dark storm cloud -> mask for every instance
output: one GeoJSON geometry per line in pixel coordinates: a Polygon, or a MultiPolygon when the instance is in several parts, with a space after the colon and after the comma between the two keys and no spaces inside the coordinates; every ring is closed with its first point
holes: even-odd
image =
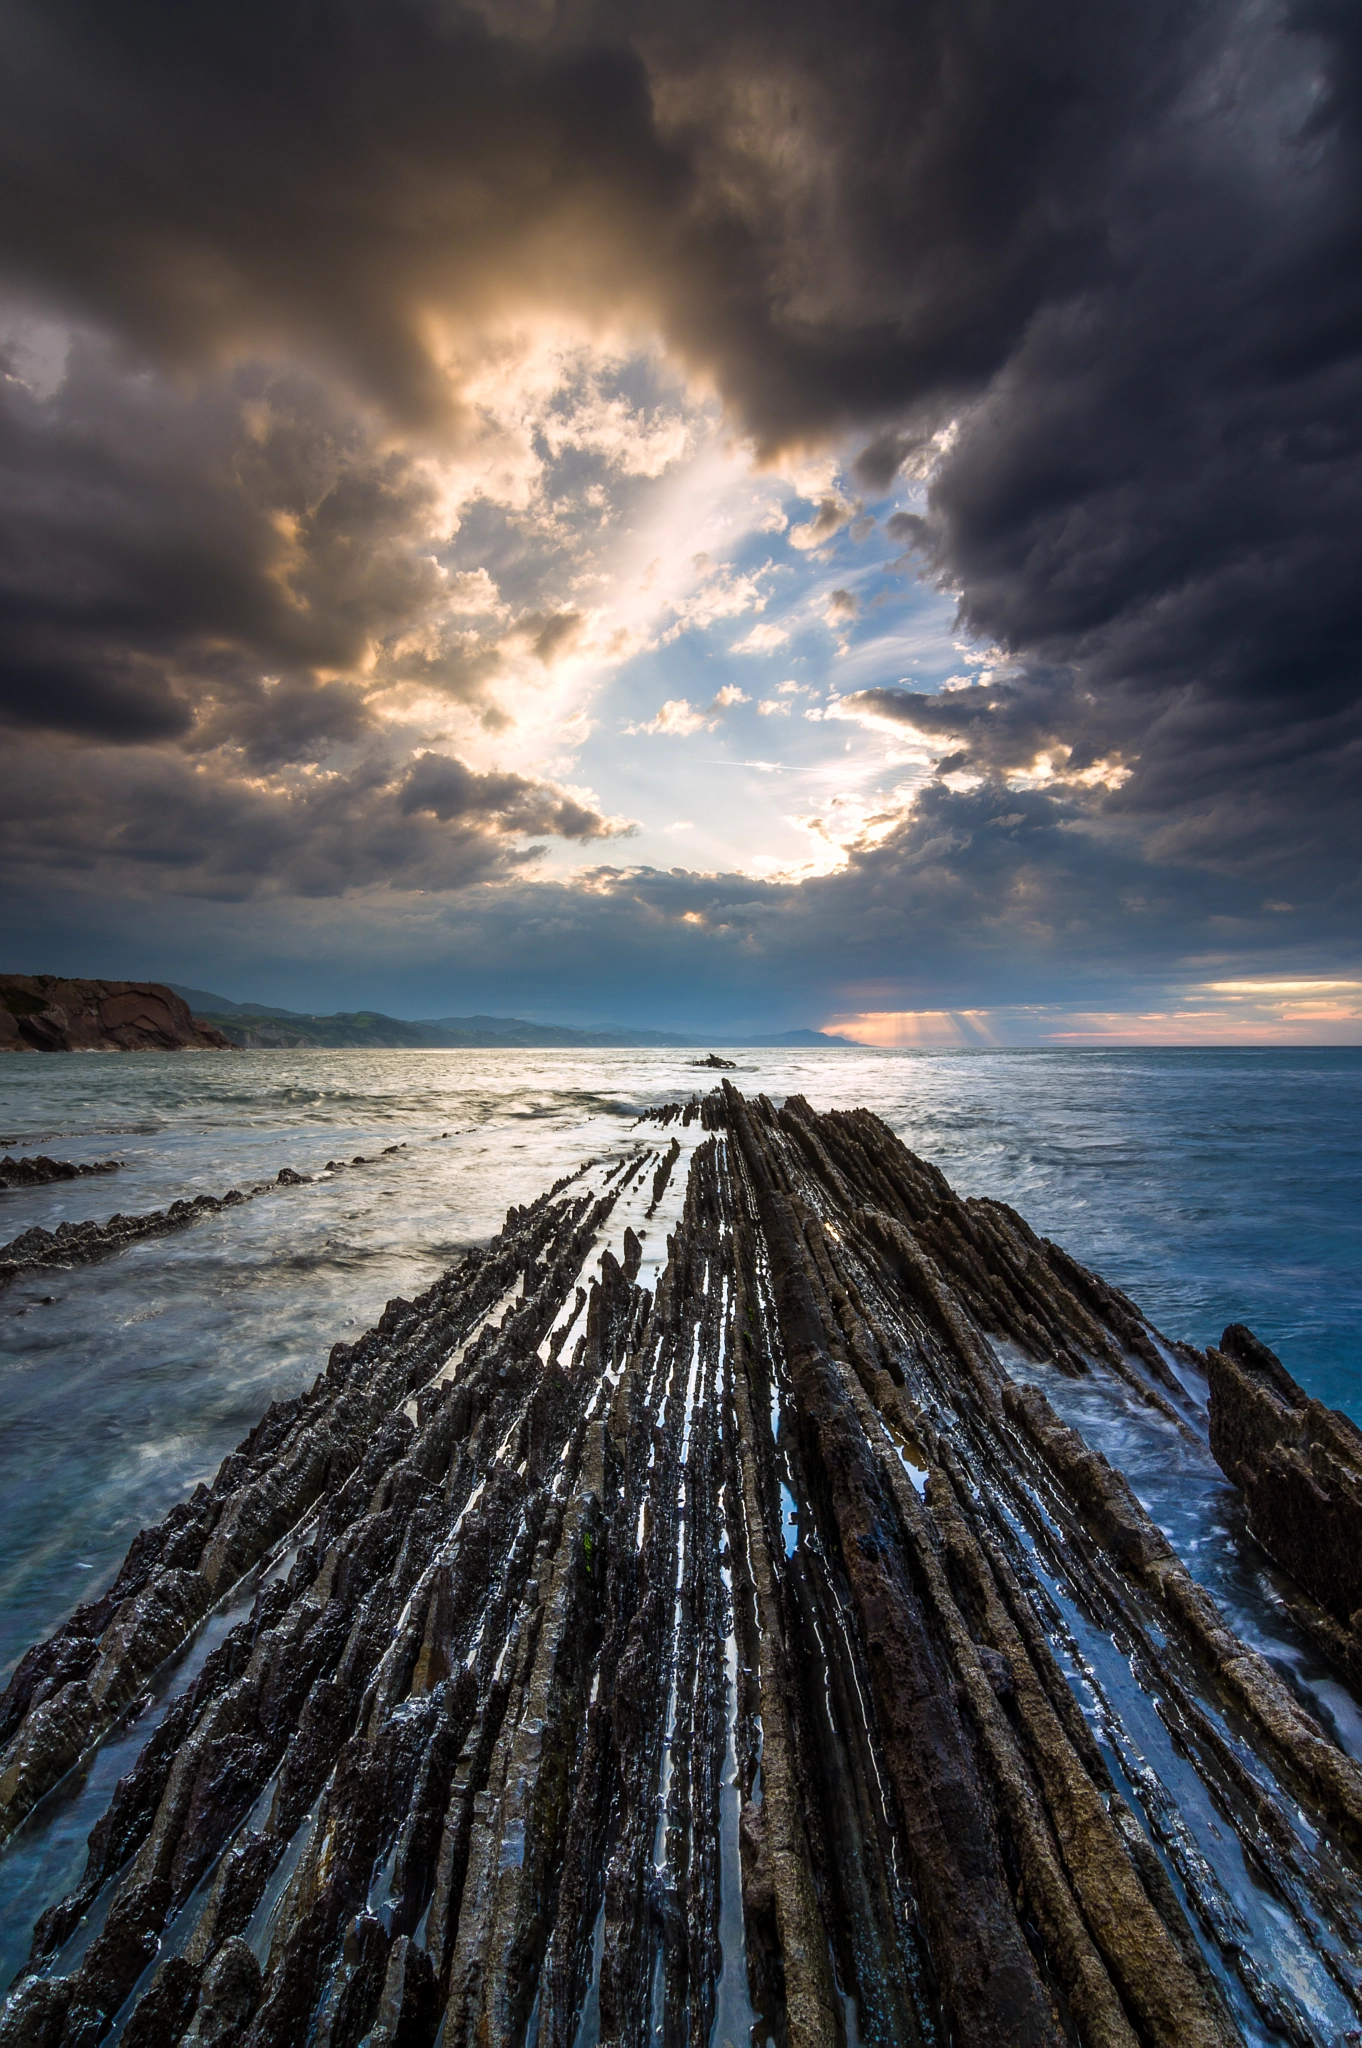
{"type": "MultiPolygon", "coordinates": [[[[431,491],[407,458],[380,449],[311,379],[244,371],[188,390],[149,374],[128,378],[105,344],[75,341],[59,388],[44,401],[13,377],[0,386],[0,715],[20,724],[108,739],[141,740],[185,734],[198,716],[209,738],[240,737],[266,758],[300,758],[327,740],[352,739],[367,722],[358,692],[325,674],[355,669],[371,646],[418,620],[444,597],[439,575],[419,541],[431,491]]],[[[445,676],[450,695],[476,695],[476,685],[445,676]]]]}
{"type": "Polygon", "coordinates": [[[584,843],[628,836],[628,823],[609,819],[558,785],[520,776],[478,774],[454,758],[428,754],[406,765],[375,755],[343,773],[302,774],[288,782],[267,783],[220,756],[192,763],[179,753],[127,747],[99,752],[38,746],[16,743],[8,758],[6,801],[0,823],[0,859],[15,895],[82,890],[92,877],[99,889],[128,901],[152,901],[168,893],[227,901],[265,896],[321,899],[364,890],[445,891],[511,875],[536,855],[525,838],[555,836],[584,843]]]}
{"type": "MultiPolygon", "coordinates": [[[[905,466],[924,460],[931,445],[931,436],[888,427],[874,437],[860,452],[853,464],[855,474],[864,487],[878,494],[886,493],[905,466]]],[[[903,523],[914,516],[899,512],[891,516],[888,527],[892,537],[906,540],[908,535],[903,523]]]]}
{"type": "MultiPolygon", "coordinates": [[[[997,795],[995,817],[1047,803],[1053,858],[1023,831],[945,826],[970,799],[935,790],[884,844],[802,898],[812,947],[817,903],[838,903],[840,926],[907,945],[899,889],[935,906],[956,949],[994,946],[998,902],[1040,949],[1107,928],[1111,947],[1195,947],[1218,918],[1252,936],[1267,892],[1312,906],[1299,930],[1336,946],[1356,931],[1362,644],[1362,15],[1341,0],[1278,8],[1241,1],[847,0],[575,1],[541,11],[402,0],[246,0],[220,8],[11,0],[0,15],[0,266],[17,291],[100,332],[47,404],[14,390],[5,421],[4,715],[87,740],[239,745],[274,763],[360,737],[367,715],[356,664],[434,600],[420,468],[397,449],[404,434],[456,449],[467,421],[446,363],[501,314],[539,307],[654,323],[685,362],[712,375],[738,423],[767,450],[861,427],[860,483],[879,491],[944,447],[924,510],[889,517],[889,538],[960,600],[963,622],[1003,650],[996,688],[853,700],[868,717],[907,720],[940,744],[942,766],[997,781],[1048,753],[1071,782],[1052,796],[997,795]],[[936,868],[906,853],[929,828],[941,842],[936,868]],[[1129,773],[1084,785],[1101,763],[1129,773]]],[[[498,656],[452,639],[407,655],[414,676],[476,703],[498,656]]],[[[569,613],[539,609],[524,627],[545,662],[569,643],[569,613]]],[[[403,831],[454,825],[387,785],[403,831]]],[[[634,918],[612,884],[581,915],[634,918]]],[[[346,871],[318,812],[319,873],[346,871]]],[[[283,850],[278,873],[308,888],[304,855],[283,850]]],[[[421,868],[398,836],[393,875],[421,868]]]]}
{"type": "Polygon", "coordinates": [[[525,294],[604,311],[638,304],[660,316],[674,343],[708,367],[763,439],[797,438],[939,390],[966,391],[1003,361],[1040,301],[1079,282],[1104,260],[1105,206],[1122,152],[1196,65],[1217,10],[1139,0],[1092,10],[1055,0],[961,10],[952,0],[849,4],[566,5],[543,13],[544,33],[517,33],[514,10],[391,0],[324,5],[265,0],[201,10],[142,0],[111,10],[87,0],[9,0],[0,129],[5,193],[0,260],[78,314],[106,321],[161,358],[196,363],[247,350],[305,344],[404,416],[439,420],[451,403],[423,322],[433,309],[467,320],[525,294]]]}
{"type": "MultiPolygon", "coordinates": [[[[710,1028],[717,1015],[775,1028],[852,1009],[973,1008],[986,988],[990,1005],[1127,1002],[1131,987],[1223,978],[1244,968],[1297,972],[1304,952],[1332,940],[1327,916],[1281,917],[1239,878],[1170,859],[1155,869],[1118,836],[1097,834],[1081,807],[1063,796],[986,785],[964,794],[937,786],[883,842],[855,853],[846,871],[800,884],[763,882],[744,875],[600,867],[575,889],[494,872],[488,887],[477,874],[453,897],[384,891],[346,896],[344,903],[280,904],[265,941],[282,973],[290,948],[336,986],[353,988],[357,964],[411,1014],[438,1014],[453,1002],[514,1012],[548,1005],[568,1019],[622,1018],[710,1028]],[[1170,949],[1181,963],[1170,978],[1170,949]]],[[[215,913],[214,956],[241,951],[240,985],[260,956],[260,926],[254,902],[240,924],[229,904],[215,913]]],[[[168,929],[185,911],[162,893],[157,918],[168,929]]],[[[68,900],[74,906],[82,881],[74,875],[68,900]]]]}
{"type": "Polygon", "coordinates": [[[550,834],[586,843],[598,839],[618,837],[633,829],[605,819],[598,812],[550,784],[512,773],[476,773],[454,758],[427,752],[419,757],[402,782],[401,809],[404,814],[427,813],[443,821],[482,817],[494,820],[497,829],[505,833],[550,834]]]}
{"type": "Polygon", "coordinates": [[[1338,926],[1324,906],[1288,919],[1268,908],[1251,880],[1172,855],[1152,865],[1132,839],[1100,828],[1067,793],[1014,790],[995,782],[964,793],[936,785],[878,845],[861,848],[842,872],[797,884],[685,871],[598,869],[574,892],[533,883],[480,893],[435,911],[423,939],[428,959],[450,961],[482,991],[477,1000],[524,1005],[540,999],[546,986],[578,1016],[628,1015],[703,1024],[717,1012],[777,1023],[824,1018],[838,1009],[952,1008],[991,1004],[1127,1000],[1131,986],[1157,987],[1178,980],[1215,979],[1254,961],[1259,971],[1298,972],[1301,960],[1336,943],[1338,926]]]}
{"type": "Polygon", "coordinates": [[[985,681],[932,694],[897,688],[871,688],[842,698],[837,707],[842,715],[904,729],[938,743],[936,766],[941,774],[975,771],[999,780],[1028,771],[1047,750],[1060,750],[1065,768],[1074,776],[1094,765],[1098,756],[1073,752],[1064,736],[1078,728],[1084,715],[1071,677],[1064,671],[1046,677],[1028,670],[1023,681],[985,681]]]}
{"type": "Polygon", "coordinates": [[[963,623],[1013,656],[1002,685],[928,698],[881,690],[852,701],[872,716],[897,718],[942,739],[945,768],[990,774],[1019,769],[1050,748],[1076,773],[1104,759],[1130,769],[1120,788],[1089,800],[1110,820],[1138,826],[1149,857],[1292,879],[1310,900],[1332,903],[1355,943],[1362,833],[1357,793],[1362,754],[1362,583],[1356,550],[1362,519],[1362,170],[1358,151],[1362,22],[1355,9],[1312,7],[1284,17],[1245,16],[1240,36],[1198,92],[1151,126],[1111,199],[1109,257],[1075,290],[1039,303],[1025,335],[984,394],[962,412],[959,435],[933,480],[926,519],[901,513],[888,528],[960,600],[963,623]]]}

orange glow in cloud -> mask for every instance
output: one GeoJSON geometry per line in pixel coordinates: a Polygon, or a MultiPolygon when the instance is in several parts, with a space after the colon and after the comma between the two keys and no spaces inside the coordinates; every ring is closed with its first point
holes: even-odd
{"type": "Polygon", "coordinates": [[[1262,996],[1284,998],[1350,992],[1355,998],[1362,995],[1362,981],[1343,979],[1285,980],[1235,980],[1205,984],[1209,993],[1234,996],[1262,996]]]}
{"type": "Polygon", "coordinates": [[[821,1028],[871,1046],[887,1048],[912,1048],[944,1050],[965,1046],[991,1045],[998,1042],[984,1011],[931,1010],[870,1012],[843,1016],[821,1028]]]}
{"type": "Polygon", "coordinates": [[[994,1045],[1362,1045],[1362,981],[1317,981],[1207,983],[1164,1008],[1137,1011],[1078,1011],[1050,1004],[998,1009],[881,1011],[842,1014],[821,1028],[868,1045],[890,1049],[947,1050],[994,1045]]]}
{"type": "Polygon", "coordinates": [[[1362,1016],[1333,1012],[1252,1017],[1224,1009],[1171,1009],[1165,1012],[1129,1013],[1077,1013],[1065,1019],[1061,1028],[1045,1029],[1036,1034],[1041,1042],[1059,1044],[1200,1045],[1349,1044],[1362,1042],[1362,1016]]]}

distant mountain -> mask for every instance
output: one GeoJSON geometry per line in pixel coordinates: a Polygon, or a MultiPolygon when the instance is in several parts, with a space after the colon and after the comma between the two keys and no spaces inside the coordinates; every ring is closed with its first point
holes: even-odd
{"type": "Polygon", "coordinates": [[[535,1023],[513,1018],[476,1016],[419,1021],[417,1028],[427,1034],[426,1042],[432,1045],[504,1046],[525,1048],[576,1047],[692,1047],[698,1042],[687,1036],[632,1027],[601,1027],[590,1029],[535,1023]]]}
{"type": "Polygon", "coordinates": [[[761,1037],[703,1040],[685,1034],[621,1026],[582,1028],[488,1015],[405,1020],[370,1011],[321,1015],[297,1012],[258,1003],[238,1002],[207,991],[167,984],[190,1005],[194,1015],[215,1027],[238,1046],[255,1049],[357,1048],[410,1049],[695,1048],[711,1042],[746,1048],[840,1047],[855,1041],[805,1028],[761,1037]]]}
{"type": "Polygon", "coordinates": [[[424,1049],[428,1042],[414,1024],[372,1012],[345,1013],[316,1017],[299,1014],[243,1010],[206,1019],[239,1046],[248,1049],[424,1049]]]}
{"type": "Polygon", "coordinates": [[[488,1016],[406,1020],[371,1011],[322,1015],[293,1012],[271,1006],[231,1003],[206,991],[193,991],[189,999],[195,1016],[224,1034],[232,1043],[247,1049],[358,1048],[381,1049],[513,1049],[665,1047],[690,1048],[697,1042],[682,1035],[621,1027],[592,1030],[488,1016]]]}
{"type": "Polygon", "coordinates": [[[278,1018],[295,1018],[303,1014],[258,1003],[239,1003],[212,993],[168,982],[168,987],[188,1004],[193,1014],[202,1016],[243,1015],[278,1018]]]}

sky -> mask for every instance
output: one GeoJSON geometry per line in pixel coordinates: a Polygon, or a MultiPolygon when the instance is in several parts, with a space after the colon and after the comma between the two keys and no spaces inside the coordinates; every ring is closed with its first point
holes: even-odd
{"type": "Polygon", "coordinates": [[[163,978],[279,1005],[758,1033],[812,1025],[884,1045],[1362,1042],[1362,13],[1347,0],[818,0],[248,0],[194,9],[157,0],[0,0],[0,915],[10,971],[163,978]]]}

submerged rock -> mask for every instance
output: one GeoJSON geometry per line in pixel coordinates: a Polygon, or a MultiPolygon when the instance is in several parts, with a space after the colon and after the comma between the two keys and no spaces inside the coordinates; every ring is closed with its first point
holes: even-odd
{"type": "Polygon", "coordinates": [[[253,1606],[180,1690],[93,1832],[84,1882],[38,1920],[32,1960],[0,2021],[0,2043],[97,2042],[118,2022],[126,2042],[510,2044],[549,2048],[773,2039],[781,2044],[1204,2044],[1341,2039],[1360,2016],[1362,1776],[1261,1658],[1236,1638],[1121,1477],[1005,1358],[1113,1374],[1179,1432],[1204,1426],[1171,1363],[1187,1364],[1130,1303],[995,1202],[963,1201],[873,1117],[746,1100],[730,1085],[655,1120],[681,1132],[570,1176],[414,1301],[399,1300],[296,1401],[275,1405],[214,1479],[135,1544],[115,1585],[24,1659],[0,1705],[0,1800],[12,1828],[105,1731],[214,1604],[254,1589],[253,1606]],[[1228,1841],[1253,1886],[1216,1861],[1228,1841]]]}

